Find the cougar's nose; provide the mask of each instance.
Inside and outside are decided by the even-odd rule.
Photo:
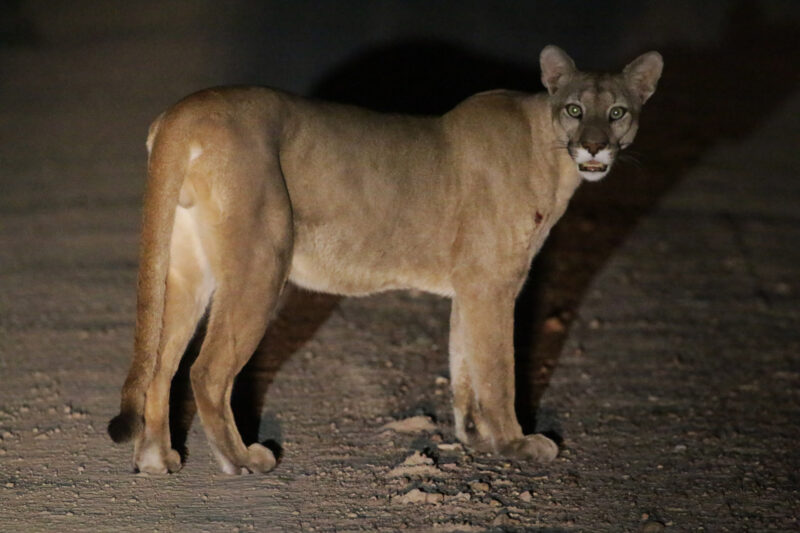
[[[604,142],[582,142],[582,147],[586,149],[594,157],[598,152],[606,147],[608,143]]]

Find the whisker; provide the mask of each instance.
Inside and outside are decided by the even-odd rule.
[[[636,158],[640,157],[644,154],[643,153],[639,151],[630,149],[626,149],[623,153],[626,155],[630,155]]]
[[[619,153],[617,157],[617,161],[624,164],[629,164],[639,169],[645,168],[643,165],[635,155],[628,153]]]

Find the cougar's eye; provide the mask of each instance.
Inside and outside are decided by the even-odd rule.
[[[578,119],[582,117],[582,110],[580,106],[576,104],[568,104],[565,108],[566,112],[570,117]]]
[[[617,120],[623,117],[627,112],[625,108],[620,106],[616,106],[611,108],[609,112],[609,116],[610,120]]]

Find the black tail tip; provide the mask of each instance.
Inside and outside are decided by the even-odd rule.
[[[107,430],[109,435],[114,442],[119,443],[126,442],[132,439],[136,434],[140,425],[140,417],[130,413],[120,413],[109,422]]]

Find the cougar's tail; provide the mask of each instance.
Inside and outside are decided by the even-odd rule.
[[[120,413],[109,422],[108,433],[114,442],[124,442],[136,436],[142,430],[144,418],[145,394],[153,377],[157,360],[164,313],[166,285],[169,266],[170,243],[180,191],[188,166],[188,154],[176,154],[176,147],[184,145],[172,117],[162,114],[151,124],[147,142],[148,153],[148,176],[144,201],[142,229],[139,253],[139,265],[137,289],[137,316],[135,330],[134,355],[128,375],[122,389]]]

